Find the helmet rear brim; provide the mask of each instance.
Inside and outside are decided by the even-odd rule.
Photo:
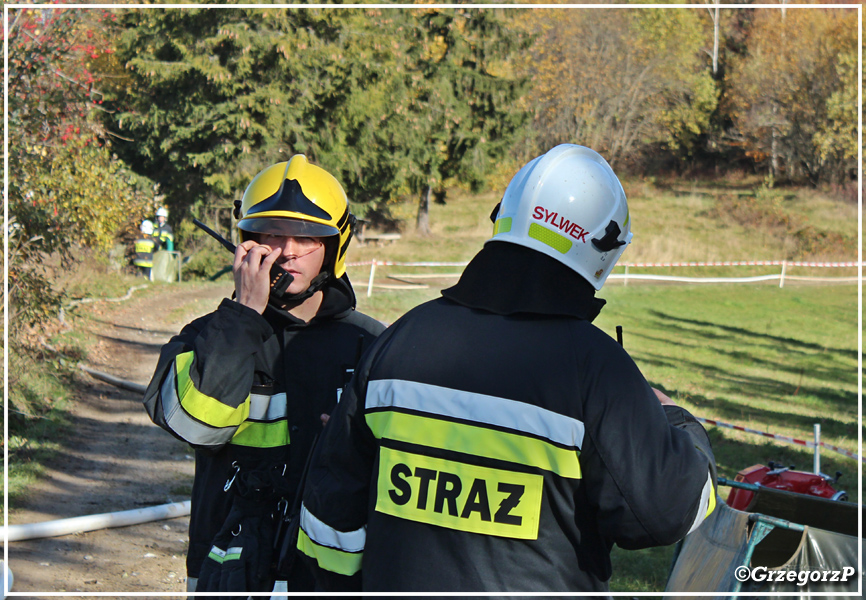
[[[243,219],[238,222],[238,228],[247,233],[256,233],[280,236],[303,237],[327,237],[339,235],[339,230],[335,227],[325,224],[298,219],[265,217],[261,218],[252,217]]]

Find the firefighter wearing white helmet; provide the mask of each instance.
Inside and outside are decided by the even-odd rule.
[[[168,251],[174,251],[174,239],[173,230],[167,221],[169,215],[168,211],[165,207],[161,207],[156,210],[157,226],[155,236],[159,241],[162,248]]]
[[[702,523],[715,507],[714,460],[707,435],[699,423],[662,392],[652,389],[622,346],[591,323],[605,302],[595,297],[631,237],[627,200],[611,167],[594,150],[563,144],[527,164],[512,180],[495,214],[495,234],[469,263],[457,284],[439,297],[412,310],[388,328],[365,355],[333,416],[313,454],[303,496],[298,547],[313,566],[321,591],[491,593],[563,592],[606,594],[611,573],[610,548],[615,543],[626,549],[672,544]]]
[[[190,323],[162,349],[156,372],[145,394],[144,404],[153,421],[196,449],[196,468],[192,494],[187,563],[188,591],[252,593],[273,591],[275,580],[287,580],[288,592],[313,592],[312,572],[295,558],[294,544],[274,544],[286,531],[309,450],[362,355],[384,326],[355,310],[355,296],[344,267],[353,223],[346,194],[334,176],[297,154],[287,162],[271,165],[252,178],[235,210],[242,241],[236,248],[233,265],[235,288],[233,299],[225,299],[214,312]]]
[[[153,265],[153,256],[159,242],[153,237],[154,229],[154,225],[150,220],[146,219],[141,222],[140,229],[141,234],[134,242],[134,253],[133,264],[140,269],[144,276],[150,278]]]

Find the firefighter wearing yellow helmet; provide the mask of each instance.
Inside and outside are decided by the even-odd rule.
[[[251,180],[235,209],[240,238],[233,264],[235,286],[233,299],[224,299],[215,311],[190,323],[164,347],[143,403],[154,422],[196,449],[196,468],[192,496],[187,563],[188,591],[252,593],[273,591],[275,580],[288,580],[287,591],[312,592],[315,586],[307,566],[296,560],[292,543],[274,544],[290,518],[307,456],[327,414],[334,408],[360,356],[383,329],[383,325],[355,310],[355,296],[345,271],[346,252],[354,223],[345,192],[335,177],[300,154],[285,162],[267,167]]]

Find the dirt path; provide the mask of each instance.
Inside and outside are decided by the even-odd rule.
[[[78,377],[84,385],[72,411],[72,429],[55,461],[47,466],[46,476],[32,487],[32,494],[25,506],[10,513],[9,524],[40,522],[77,516],[135,509],[189,499],[194,465],[190,448],[151,423],[140,402],[141,395],[98,381],[83,373]],[[178,592],[178,598],[184,597],[188,516],[144,524],[43,539],[9,542],[9,563],[14,575],[14,592],[113,593],[122,597],[127,592]],[[88,307],[89,319],[74,319],[75,327],[93,331],[98,336],[99,344],[86,360],[89,367],[122,379],[146,385],[153,372],[161,345],[193,317],[210,312],[231,290],[224,285],[208,284],[164,285],[159,294],[145,290],[120,303],[96,303]]]

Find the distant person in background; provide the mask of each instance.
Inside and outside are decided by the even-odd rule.
[[[157,225],[155,236],[159,241],[161,248],[168,251],[174,251],[174,241],[173,230],[167,222],[168,212],[165,207],[161,207],[157,210],[156,215],[158,226]]]
[[[140,226],[141,235],[134,243],[134,249],[135,255],[133,260],[133,264],[141,269],[144,276],[151,280],[151,273],[153,265],[153,256],[158,246],[158,241],[154,236],[154,224],[149,220],[144,220]]]

